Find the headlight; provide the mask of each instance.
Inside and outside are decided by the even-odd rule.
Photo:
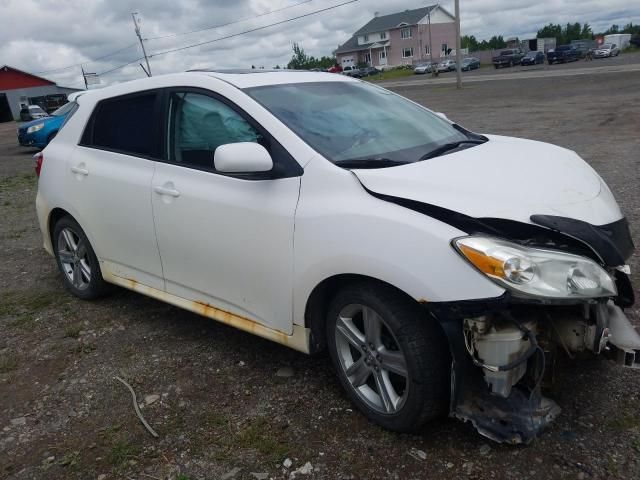
[[[595,262],[590,259],[576,255],[556,251],[525,247],[517,244],[498,239],[483,237],[464,237],[454,240],[453,244],[463,257],[483,273],[496,282],[520,296],[560,299],[608,297],[617,295],[616,283],[607,272]]]
[[[32,133],[36,132],[40,130],[44,127],[44,123],[40,123],[29,127],[28,126],[27,133]]]

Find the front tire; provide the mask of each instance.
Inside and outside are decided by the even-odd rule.
[[[109,288],[108,284],[103,280],[99,263],[92,247],[85,233],[76,221],[69,216],[60,219],[55,225],[53,231],[53,244],[55,256],[59,269],[63,276],[63,280],[67,289],[76,296],[82,299],[89,300],[97,298],[108,292]]]
[[[450,389],[450,357],[446,339],[438,324],[424,313],[419,306],[392,288],[370,283],[362,283],[350,286],[338,293],[330,305],[326,324],[329,352],[340,382],[352,402],[370,420],[389,430],[407,432],[419,430],[426,422],[447,413]]]

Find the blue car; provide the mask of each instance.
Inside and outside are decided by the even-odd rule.
[[[27,147],[45,148],[58,132],[70,112],[74,110],[77,104],[71,101],[54,111],[50,116],[34,120],[20,125],[17,132],[19,145]]]

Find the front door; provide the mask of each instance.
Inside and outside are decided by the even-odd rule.
[[[214,152],[217,147],[224,144],[249,141],[261,143],[270,153],[278,170],[278,162],[293,161],[279,144],[235,106],[224,99],[200,90],[170,90],[167,96],[167,163],[158,164],[154,175],[152,200],[157,235],[167,292],[235,314],[288,334],[292,332],[293,247],[294,214],[298,199],[300,178],[296,175],[275,179],[258,179],[239,174],[232,176],[215,171]]]

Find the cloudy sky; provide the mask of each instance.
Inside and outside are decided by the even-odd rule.
[[[148,53],[153,54],[234,34],[310,13],[349,0],[0,0],[0,65],[6,64],[50,78],[64,86],[82,86],[80,67],[62,68],[83,62],[86,71],[102,73],[138,58],[142,54],[134,32],[131,11],[140,12],[142,35],[149,39],[146,43]],[[299,42],[309,55],[327,55],[377,12],[384,14],[431,4],[420,0],[359,0],[350,4],[273,27],[188,49],[151,58],[151,67],[154,74],[182,71],[193,68],[216,67],[285,66],[291,56],[291,42]],[[612,24],[640,23],[640,2],[635,0],[461,0],[462,34],[472,34],[481,40],[495,34],[525,38],[535,35],[535,30],[548,23],[589,22],[595,31],[603,30]],[[141,68],[135,63],[102,75],[103,83],[114,83],[144,76]],[[186,34],[181,33],[233,22],[224,27]],[[446,0],[441,4],[453,13],[453,0]],[[108,58],[98,58],[122,49]]]

